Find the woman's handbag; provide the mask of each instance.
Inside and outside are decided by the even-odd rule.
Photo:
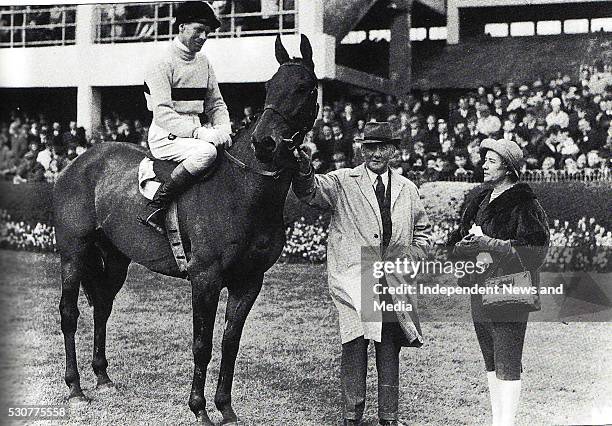
[[[532,280],[530,272],[525,268],[519,254],[518,258],[523,270],[522,272],[496,277],[491,277],[501,264],[507,254],[500,259],[495,268],[491,267],[491,275],[483,282],[487,290],[482,296],[482,303],[484,308],[488,310],[507,310],[528,312],[539,311],[541,308],[541,302],[538,288],[532,285]]]

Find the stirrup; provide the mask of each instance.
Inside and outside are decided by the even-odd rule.
[[[166,229],[155,221],[156,216],[162,215],[160,216],[165,219],[165,208],[158,208],[155,210],[145,218],[138,216],[138,221],[142,224],[150,227],[160,234],[166,236]]]

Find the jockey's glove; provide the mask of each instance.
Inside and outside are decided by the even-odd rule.
[[[232,141],[230,135],[224,131],[220,129],[211,128],[207,127],[198,127],[194,132],[194,138],[202,140],[211,143],[216,147],[223,147],[230,148]]]

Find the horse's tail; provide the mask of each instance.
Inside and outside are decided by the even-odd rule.
[[[81,281],[81,286],[87,299],[89,305],[93,306],[96,295],[96,291],[101,288],[102,283],[106,277],[104,254],[100,247],[96,243],[92,242],[87,246],[87,254],[84,261],[83,277]]]

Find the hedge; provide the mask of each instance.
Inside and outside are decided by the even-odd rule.
[[[556,219],[576,223],[583,217],[594,218],[596,222],[608,229],[612,229],[612,187],[609,182],[573,182],[534,182],[530,183],[548,215],[552,223]],[[51,183],[30,183],[15,185],[9,182],[0,182],[0,209],[6,210],[15,221],[52,224],[53,211],[52,204]],[[457,220],[465,197],[477,184],[457,182],[432,182],[423,184],[420,189],[426,208],[431,217],[432,222],[439,223],[445,220]],[[298,201],[290,190],[284,212],[286,223],[290,224],[303,217],[308,224],[319,220],[324,223],[329,221],[329,213],[306,205]]]
[[[550,221],[549,225],[553,226],[554,220],[567,221],[571,224],[578,223],[583,217],[592,218],[599,224],[607,229],[612,229],[612,187],[611,182],[577,182],[567,181],[565,182],[533,182],[529,183],[547,214]]]

